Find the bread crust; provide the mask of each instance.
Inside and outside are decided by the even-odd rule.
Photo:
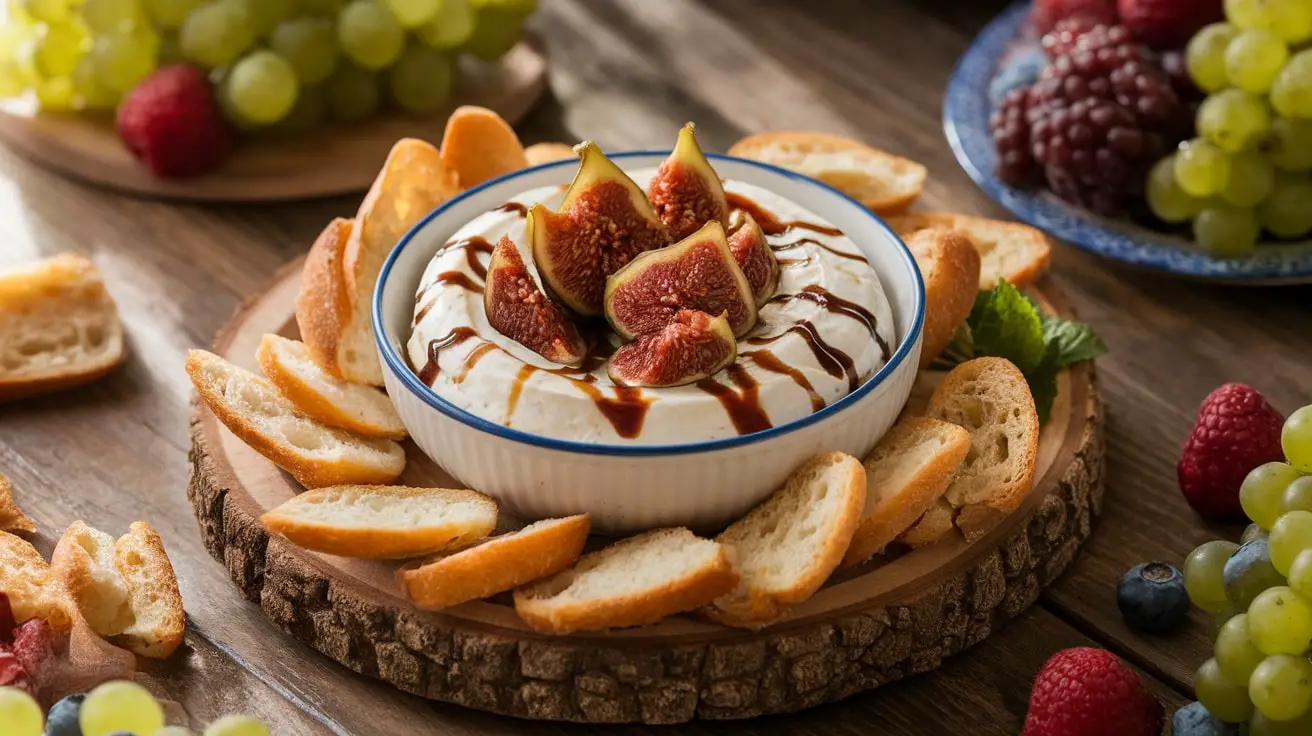
[[[1047,271],[1051,262],[1051,241],[1041,231],[1021,223],[1003,221],[963,214],[935,212],[913,212],[887,218],[888,223],[901,236],[906,237],[919,230],[930,228],[957,230],[975,243],[981,228],[1005,231],[1013,238],[1008,246],[1000,243],[988,252],[976,242],[981,258],[980,291],[992,290],[998,278],[1002,277],[1019,289],[1030,285]],[[1015,254],[1024,251],[1024,259],[1014,265],[1006,256]]]
[[[512,127],[494,111],[482,107],[466,105],[456,109],[448,119],[440,147],[442,159],[457,175],[460,188],[467,189],[504,174],[530,166],[526,153]]]
[[[732,589],[739,580],[722,546],[717,545],[716,553],[707,564],[679,578],[632,593],[599,600],[566,602],[562,603],[534,595],[538,586],[549,586],[555,577],[515,590],[513,598],[516,612],[529,627],[541,633],[561,634],[645,625],[655,623],[671,615],[699,608]],[[692,534],[685,529],[657,529],[616,544],[642,544],[649,536],[674,532]],[[606,554],[608,550],[604,549],[582,556],[580,564],[594,555]],[[569,575],[568,570],[559,575]]]
[[[544,142],[531,145],[524,149],[524,154],[528,166],[533,166],[553,161],[577,158],[572,145],[556,142]]]
[[[978,291],[981,263],[979,252],[964,233],[932,228],[912,233],[905,241],[916,260],[925,282],[926,294],[926,310],[919,366],[922,370],[929,366],[948,345],[972,311]]]
[[[158,532],[146,522],[136,521],[131,524],[128,532],[115,542],[116,562],[130,589],[130,604],[138,620],[123,632],[109,639],[114,643],[144,657],[162,659],[169,657],[181,644],[185,638],[186,615],[175,571]],[[140,586],[125,571],[134,566],[139,566],[148,585]],[[143,608],[151,607],[153,624],[150,629],[141,629]]]
[[[22,623],[33,618],[42,618],[56,630],[67,631],[72,625],[71,611],[75,608],[64,587],[40,553],[31,543],[10,533],[0,531],[0,574],[0,592],[6,593],[17,622]]]
[[[302,270],[302,282],[295,304],[295,316],[302,340],[315,363],[331,375],[339,379],[344,378],[337,360],[339,339],[351,317],[351,307],[343,267],[346,244],[354,226],[353,220],[339,217],[331,221],[317,237],[308,254]]]
[[[956,530],[955,521],[958,512],[941,495],[913,525],[897,537],[896,541],[916,549],[933,544],[947,537]]]
[[[402,589],[413,604],[423,610],[439,610],[473,600],[483,599],[559,572],[578,560],[589,533],[590,520],[587,514],[537,523],[517,532],[498,536],[428,563],[398,571],[397,578]]]
[[[59,580],[91,629],[103,637],[120,632],[131,620],[128,589],[118,572],[114,559],[114,541],[112,537],[91,527],[78,519],[68,526],[61,536],[52,555],[51,571]],[[87,547],[97,546],[106,559],[97,559]]]
[[[912,417],[901,421],[890,430],[866,459],[867,495],[863,515],[843,560],[843,566],[856,565],[883,551],[886,546],[913,526],[943,494],[970,447],[970,434],[956,425],[925,417]],[[914,473],[901,488],[876,491],[873,486],[881,481],[880,464],[904,462],[906,454],[935,442],[937,446],[928,461],[919,465]],[[871,504],[874,497],[880,497],[879,503]]]
[[[0,531],[13,532],[36,533],[37,527],[33,519],[21,509],[13,498],[13,488],[11,482],[4,474],[0,472]]]
[[[353,484],[310,490],[267,512],[260,517],[261,523],[267,531],[284,537],[294,544],[309,550],[346,557],[370,559],[404,559],[437,553],[466,546],[483,538],[495,528],[498,511],[497,503],[489,497],[473,490],[417,488],[412,487]],[[332,502],[322,500],[348,489],[382,498],[403,499],[423,495],[439,495],[449,502],[476,504],[486,513],[484,519],[465,522],[450,520],[410,529],[344,526],[318,520],[299,518],[293,514],[296,508],[308,502]]]

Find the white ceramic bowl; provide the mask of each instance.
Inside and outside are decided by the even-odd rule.
[[[373,325],[384,369],[386,387],[414,441],[438,464],[463,484],[495,497],[507,512],[527,520],[590,512],[595,532],[622,533],[665,526],[712,529],[733,520],[767,497],[799,464],[820,451],[840,450],[862,458],[891,426],[909,395],[919,360],[925,304],[924,286],[912,255],[894,232],[868,209],[825,184],[793,172],[749,160],[711,154],[719,175],[761,186],[800,204],[844,231],[870,261],[881,280],[894,317],[897,346],[891,360],[857,390],[810,416],[760,432],[726,439],[661,446],[628,446],[565,441],[528,434],[482,419],[442,399],[414,375],[403,352],[409,337],[418,283],[431,257],[464,223],[531,188],[569,184],[578,166],[575,160],[557,161],[511,173],[463,193],[429,214],[400,241],[382,268],[374,298]],[[657,166],[669,152],[641,151],[609,155],[626,170]]]

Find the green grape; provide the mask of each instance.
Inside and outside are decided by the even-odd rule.
[[[140,0],[84,0],[81,10],[81,16],[91,31],[97,34],[109,34],[129,31],[145,23],[145,15]]]
[[[338,49],[332,23],[329,19],[312,16],[304,16],[282,22],[273,31],[269,39],[269,47],[286,59],[296,73],[298,79],[302,85],[316,85],[330,77],[337,63]]]
[[[199,7],[206,0],[145,0],[147,13],[157,26],[170,30],[174,30],[182,27],[182,23],[192,11]]]
[[[6,736],[41,736],[43,729],[43,712],[37,701],[24,691],[13,687],[0,687],[0,723],[6,724]]]
[[[1221,191],[1221,198],[1230,204],[1242,208],[1252,208],[1268,196],[1275,184],[1275,168],[1266,156],[1256,151],[1244,151],[1231,155],[1231,172],[1225,188]]]
[[[405,31],[386,8],[371,0],[354,0],[340,12],[337,27],[338,40],[344,53],[365,69],[378,70],[393,65],[405,49]]]
[[[404,28],[411,29],[420,27],[432,20],[437,14],[443,4],[443,0],[382,0],[383,5],[387,7]]]
[[[188,59],[208,69],[215,69],[232,63],[252,45],[255,39],[253,24],[243,3],[227,0],[219,0],[198,8],[185,19],[180,28],[179,42],[183,52]]]
[[[473,0],[473,5],[478,8],[489,8],[498,9],[518,14],[522,16],[526,16],[532,13],[537,7],[537,0]]]
[[[296,0],[241,0],[245,6],[252,23],[254,33],[257,38],[267,37],[279,24],[291,18],[296,10]]]
[[[302,87],[297,96],[296,101],[290,112],[281,120],[271,128],[269,132],[282,135],[302,133],[313,129],[322,124],[327,117],[327,105],[324,99],[322,89],[318,87]]]
[[[1286,238],[1299,238],[1312,230],[1312,179],[1306,175],[1287,174],[1277,177],[1273,191],[1258,207],[1257,212],[1260,223],[1267,230],[1278,236]]]
[[[1286,117],[1307,119],[1312,117],[1312,48],[1295,54],[1284,67],[1276,79],[1270,91],[1270,99],[1277,112]]]
[[[44,77],[66,77],[72,74],[79,60],[90,45],[90,41],[83,29],[78,25],[68,23],[48,26],[33,48],[32,61],[37,73]]]
[[[180,42],[176,34],[167,34],[160,37],[157,62],[160,67],[173,65],[186,62],[186,58],[181,48]]]
[[[1220,611],[1213,613],[1209,621],[1209,637],[1211,641],[1215,642],[1225,624],[1231,619],[1243,612],[1238,607],[1227,601]]]
[[[1253,210],[1221,204],[1214,204],[1202,210],[1193,220],[1193,230],[1195,241],[1212,255],[1219,258],[1230,258],[1248,256],[1256,245],[1260,232],[1258,220]]]
[[[1218,92],[1229,85],[1225,64],[1225,52],[1231,40],[1238,35],[1239,29],[1228,23],[1213,23],[1197,32],[1186,47],[1186,66],[1191,78],[1200,89],[1209,93]]]
[[[1302,654],[1312,647],[1312,604],[1285,586],[1276,586],[1264,591],[1253,600],[1247,612],[1247,620],[1249,635],[1254,645],[1265,654]]]
[[[1292,171],[1306,171],[1312,169],[1312,120],[1300,120],[1278,117],[1273,120],[1270,132],[1263,144],[1262,149],[1277,168]]]
[[[1245,529],[1241,536],[1240,545],[1244,544],[1250,541],[1267,538],[1267,532],[1255,523],[1250,523]]]
[[[455,50],[468,42],[475,29],[476,15],[470,4],[470,0],[444,0],[437,15],[426,24],[415,30],[416,34],[425,44],[440,50]]]
[[[1226,153],[1214,144],[1204,139],[1196,138],[1180,144],[1179,150],[1174,156],[1174,170],[1176,181],[1185,192],[1195,197],[1204,198],[1220,193],[1224,188],[1229,176],[1230,161]]]
[[[1253,644],[1249,634],[1246,614],[1240,613],[1227,621],[1222,627],[1215,640],[1214,651],[1216,664],[1225,678],[1234,683],[1246,683],[1254,670],[1266,655]]]
[[[1288,577],[1288,584],[1291,589],[1305,598],[1312,594],[1312,550],[1304,550],[1297,555],[1292,563]]]
[[[0,23],[0,61],[8,62],[17,60],[20,51],[26,47],[32,42],[35,35],[35,29],[29,25],[16,22],[9,18],[8,22]]]
[[[1252,713],[1253,705],[1250,701],[1249,694],[1243,685],[1231,681],[1222,674],[1215,659],[1209,659],[1196,671],[1194,682],[1195,697],[1214,717],[1228,723],[1237,723],[1245,721]]]
[[[194,736],[194,733],[190,730],[181,726],[167,726],[155,732],[154,736]]]
[[[124,33],[96,37],[89,55],[95,68],[98,81],[108,89],[121,93],[128,92],[156,68],[156,51],[151,44],[135,34]]]
[[[1245,30],[1234,38],[1227,47],[1225,59],[1227,77],[1232,85],[1251,93],[1265,93],[1270,89],[1289,57],[1289,49],[1277,36],[1266,30]]]
[[[483,61],[497,61],[518,43],[522,36],[524,15],[513,10],[508,10],[492,5],[485,5],[481,7],[476,6],[476,17],[473,32],[462,48]]]
[[[430,112],[438,108],[450,98],[453,82],[454,72],[451,59],[442,53],[421,44],[411,44],[393,67],[388,72],[388,80],[393,99],[405,110],[413,112]]]
[[[1304,715],[1312,704],[1312,664],[1302,656],[1284,655],[1275,655],[1269,657],[1258,666],[1249,681],[1249,695],[1253,704],[1266,718],[1277,721],[1289,721]]]
[[[1269,131],[1271,124],[1271,115],[1266,102],[1262,97],[1236,89],[1227,89],[1208,97],[1200,106],[1196,118],[1197,128],[1200,134],[1227,152],[1233,153],[1255,147]]]
[[[122,94],[108,88],[101,84],[96,74],[93,60],[88,56],[84,56],[79,62],[71,77],[74,95],[77,99],[77,103],[82,109],[97,110],[113,110],[122,98]]]
[[[70,18],[71,8],[69,0],[22,0],[21,5],[28,15],[35,20],[47,23],[64,23]]]
[[[146,689],[132,682],[119,680],[100,685],[89,693],[80,710],[79,721],[84,736],[107,736],[115,732],[122,731],[138,734],[153,734],[164,725],[164,713],[162,707]]]
[[[1226,16],[1237,26],[1247,29],[1262,29],[1274,33],[1290,44],[1296,44],[1312,38],[1312,5],[1305,0],[1226,0],[1225,5]]]
[[[1298,409],[1287,418],[1282,428],[1281,443],[1287,459],[1292,466],[1302,473],[1312,473],[1312,404]]]
[[[1305,476],[1295,480],[1289,484],[1284,493],[1282,500],[1285,511],[1299,510],[1312,511],[1312,476]]]
[[[204,736],[269,736],[269,730],[263,723],[250,717],[238,715],[228,715],[210,724],[204,732]]]
[[[1312,710],[1301,717],[1288,721],[1273,721],[1259,712],[1255,712],[1248,723],[1247,736],[1306,736],[1312,733]]]
[[[330,116],[335,120],[347,122],[363,119],[372,115],[380,108],[381,96],[379,75],[346,62],[338,64],[337,69],[324,85],[324,98]]]
[[[297,0],[297,9],[300,14],[317,15],[335,18],[346,4],[348,0]]]
[[[0,61],[0,98],[10,98],[22,95],[29,88],[29,80],[26,74],[19,64],[11,61]]]
[[[1270,530],[1277,518],[1284,512],[1283,495],[1288,485],[1299,477],[1298,471],[1288,464],[1279,462],[1269,462],[1255,468],[1247,475],[1240,488],[1240,501],[1245,514],[1254,522],[1264,529]]]
[[[1186,590],[1192,602],[1201,609],[1214,613],[1222,610],[1227,605],[1227,598],[1224,587],[1223,574],[1225,564],[1238,548],[1236,544],[1223,540],[1215,540],[1204,544],[1194,549],[1186,559],[1183,568]]]
[[[1270,532],[1268,544],[1273,566],[1283,575],[1288,575],[1295,557],[1304,550],[1312,548],[1312,512],[1297,510],[1287,512],[1278,518]]]
[[[224,81],[229,101],[242,120],[257,125],[270,125],[283,119],[291,110],[295,103],[298,92],[298,84],[295,72],[287,61],[272,51],[258,49],[235,63]]]
[[[1145,188],[1147,202],[1154,215],[1165,222],[1172,223],[1181,223],[1191,220],[1205,205],[1204,200],[1189,195],[1176,182],[1174,172],[1174,156],[1170,156],[1158,162],[1150,171],[1146,181]]]
[[[72,80],[68,77],[51,77],[39,79],[34,86],[35,95],[41,109],[45,111],[56,112],[68,111],[74,109],[75,96]]]

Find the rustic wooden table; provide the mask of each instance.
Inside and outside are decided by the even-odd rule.
[[[281,206],[198,207],[139,200],[90,189],[0,152],[0,266],[69,250],[89,255],[105,273],[127,325],[132,357],[122,370],[86,389],[0,408],[0,464],[44,530],[39,542],[49,553],[56,531],[80,517],[115,532],[141,517],[159,527],[178,570],[190,618],[187,646],[174,660],[148,673],[201,721],[238,709],[267,719],[276,734],[594,733],[601,728],[533,724],[420,701],[342,669],[274,629],[203,550],[185,494],[189,385],[181,366],[186,348],[206,345],[244,295],[258,288],[280,265],[302,253],[328,218],[353,212],[358,200],[349,198]],[[1136,665],[1171,710],[1190,699],[1192,671],[1211,651],[1203,616],[1173,638],[1146,638],[1127,631],[1115,607],[1114,583],[1130,565],[1155,558],[1178,562],[1197,543],[1239,530],[1211,528],[1192,514],[1178,493],[1173,466],[1202,396],[1224,381],[1252,382],[1285,410],[1312,399],[1312,303],[1308,288],[1236,289],[1186,283],[1124,270],[1064,246],[1054,257],[1055,280],[1112,348],[1099,364],[1109,412],[1107,506],[1082,554],[1039,604],[979,646],[949,661],[939,671],[803,714],[735,724],[690,725],[679,729],[697,733],[730,727],[752,733],[845,733],[1015,735],[1023,721],[1031,680],[1048,655],[1079,644],[1107,647]],[[955,164],[940,132],[940,97],[954,61],[1002,1],[926,0],[776,0],[544,0],[533,25],[548,38],[554,93],[522,126],[524,141],[594,139],[608,149],[667,146],[679,123],[695,119],[705,146],[721,151],[745,133],[782,128],[818,129],[851,135],[927,163],[932,175],[922,206],[1001,215]]]

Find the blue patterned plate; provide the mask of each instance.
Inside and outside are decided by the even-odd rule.
[[[1312,242],[1259,246],[1254,256],[1230,260],[1211,257],[1183,238],[1150,230],[1132,222],[1112,220],[1068,204],[1047,191],[1018,189],[1002,183],[994,175],[996,158],[988,121],[995,100],[1035,67],[1039,52],[1037,40],[1025,31],[1029,2],[1018,2],[999,15],[981,33],[959,61],[947,87],[944,104],[944,129],[959,164],[988,195],[1012,212],[1017,218],[1079,248],[1127,264],[1190,278],[1233,283],[1312,283]]]

